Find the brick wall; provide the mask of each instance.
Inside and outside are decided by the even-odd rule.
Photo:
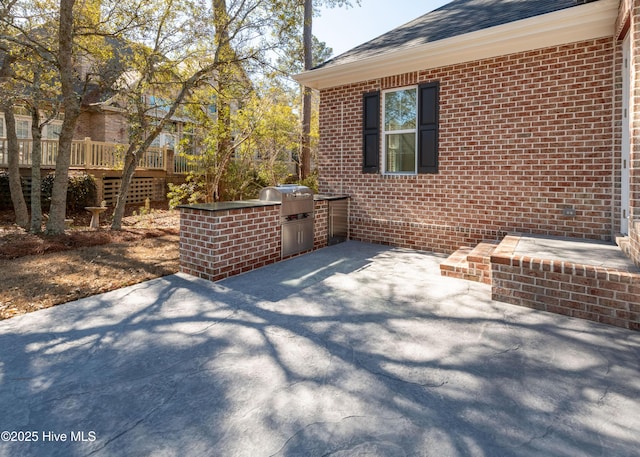
[[[613,131],[613,38],[576,43],[321,90],[319,171],[321,192],[350,194],[351,200],[351,238],[442,252],[452,252],[460,246],[485,239],[494,239],[513,231],[608,240],[615,229],[612,214],[614,188]],[[439,173],[434,175],[394,176],[362,173],[362,93],[440,80],[440,110]],[[562,215],[567,206],[576,209],[576,217]]]
[[[628,23],[632,46],[631,56],[633,72],[633,82],[634,90],[632,96],[634,108],[632,120],[630,163],[630,203],[631,209],[630,234],[630,248],[632,258],[636,264],[640,266],[640,140],[640,90],[640,73],[638,69],[640,65],[640,0],[626,0],[621,3],[620,9],[622,18],[619,22],[623,24]]]
[[[591,320],[634,330],[640,330],[640,274],[612,270],[600,267],[581,265],[569,262],[545,260],[521,256],[515,256],[511,253],[518,242],[518,237],[506,237],[491,257],[492,275],[492,299],[504,302],[559,314]]]
[[[118,143],[128,144],[128,126],[126,118],[122,113],[114,112],[92,112],[84,111],[79,117],[75,128],[74,138],[79,139],[83,139],[88,137],[95,141]]]
[[[96,114],[88,112],[82,112],[78,118],[75,129],[74,135],[74,139],[94,138],[98,137],[96,130]]]
[[[328,236],[328,200],[314,201],[314,249],[318,249],[327,246]]]
[[[276,261],[280,259],[280,207],[276,205],[272,206],[240,209],[215,212],[188,208],[180,208],[180,271],[202,278],[214,281],[254,269]]]
[[[129,143],[128,132],[128,122],[124,114],[115,112],[105,112],[103,115],[103,140],[99,141],[128,144]]]
[[[180,271],[189,274],[209,280],[214,281],[255,269],[281,260],[281,241],[280,206],[276,205],[220,211],[212,211],[180,207]],[[314,249],[325,247],[327,243],[328,201],[316,201],[314,209]]]

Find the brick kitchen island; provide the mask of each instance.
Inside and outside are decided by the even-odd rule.
[[[180,206],[180,271],[195,276],[212,281],[218,280],[258,268],[281,260],[281,228],[280,203],[257,200],[188,205]],[[343,195],[336,196],[314,195],[314,239],[313,250],[327,246],[329,231],[329,202],[349,199]]]

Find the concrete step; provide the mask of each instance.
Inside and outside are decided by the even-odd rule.
[[[483,241],[473,248],[465,246],[461,247],[440,264],[441,275],[444,276],[484,283],[491,285],[491,270],[490,257],[497,247],[499,243],[491,241]]]

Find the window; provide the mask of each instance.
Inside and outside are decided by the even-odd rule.
[[[149,105],[151,107],[161,111],[169,111],[170,107],[170,103],[167,101],[159,97],[153,95],[148,97]]]
[[[16,119],[16,134],[18,139],[26,139],[30,138],[30,122],[29,120],[21,119]]]
[[[151,147],[162,147],[166,146],[171,149],[173,149],[175,145],[175,137],[172,132],[176,129],[174,125],[171,124],[164,127],[162,133],[158,134],[151,144]]]
[[[411,87],[386,91],[380,96],[379,92],[365,94],[363,104],[363,173],[375,173],[379,171],[380,156],[382,155],[382,173],[390,174],[438,173],[438,150],[439,84],[435,82]],[[382,136],[382,151],[379,149]],[[382,117],[382,127],[380,127],[380,117]],[[382,116],[379,115],[382,106]]]
[[[162,144],[170,149],[174,149],[175,145],[175,136],[171,133],[163,133],[163,139]]]
[[[5,137],[4,122],[4,117],[0,117],[0,138],[4,138]]]
[[[386,173],[416,173],[416,148],[417,88],[407,89],[385,92],[383,96],[384,100],[383,107],[384,131],[384,168]]]
[[[54,140],[58,140],[61,132],[62,124],[57,122],[46,125],[46,130],[45,139]]]

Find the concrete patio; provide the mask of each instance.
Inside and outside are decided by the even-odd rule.
[[[0,323],[0,431],[26,433],[2,434],[0,456],[354,456],[635,456],[640,448],[640,333],[492,301],[489,286],[440,276],[441,256],[350,241],[215,283],[183,275],[174,275],[9,320]]]

